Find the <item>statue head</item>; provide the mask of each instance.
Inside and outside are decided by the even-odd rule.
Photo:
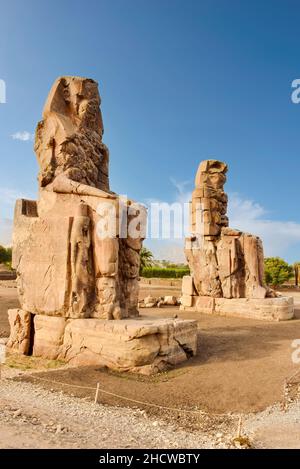
[[[195,179],[195,187],[198,188],[205,186],[211,187],[215,189],[222,189],[226,181],[227,165],[221,161],[213,160],[205,160],[200,163]]]
[[[100,106],[101,101],[97,82],[91,79],[79,77],[59,77],[52,87],[43,110],[43,119],[37,126],[35,142],[35,150],[40,168],[39,179],[40,187],[46,187],[62,176],[72,181],[103,190],[109,190],[108,168],[109,154],[107,147],[101,142],[104,130]]]
[[[90,129],[103,135],[103,122],[100,107],[101,101],[98,89],[98,83],[91,79],[79,77],[69,77],[68,76],[58,78],[53,85],[45,105],[43,113],[44,120],[52,113],[61,115],[72,120],[76,127]]]

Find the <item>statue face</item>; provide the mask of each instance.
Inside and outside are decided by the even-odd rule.
[[[215,189],[223,189],[223,187],[226,181],[226,177],[224,173],[220,172],[202,172],[204,173],[200,173],[200,184],[205,184],[205,185],[213,187]]]
[[[43,121],[39,124],[36,136],[35,149],[41,170],[39,175],[40,187],[46,187],[62,174],[68,179],[83,184],[97,188],[107,190],[109,186],[108,179],[108,152],[102,140],[104,130],[102,116],[100,108],[100,99],[97,82],[93,80],[79,77],[59,77],[52,87],[45,105],[43,115]]]
[[[76,121],[77,117],[82,124],[87,128],[91,127],[93,130],[97,130],[103,133],[103,129],[101,113],[99,107],[101,102],[98,90],[98,84],[92,80],[76,78],[68,79],[70,78],[63,78],[59,83],[57,87],[57,92],[55,97],[56,105],[56,109],[58,104],[60,113],[64,114]],[[95,126],[95,121],[96,123],[96,129]]]
[[[68,87],[65,87],[63,90],[63,94],[65,102],[68,103],[71,101],[70,91]]]
[[[207,183],[216,189],[223,189],[223,187],[226,181],[226,176],[222,172],[218,172],[218,173],[209,174]]]
[[[205,160],[200,163],[197,171],[195,179],[195,187],[201,187],[204,183],[204,185],[208,185],[216,189],[223,189],[223,186],[226,181],[227,165],[221,161],[215,160]]]

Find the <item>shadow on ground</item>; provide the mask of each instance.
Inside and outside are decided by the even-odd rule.
[[[159,317],[173,317],[175,313],[181,318],[197,319],[199,328],[198,339],[198,355],[176,369],[151,377],[115,373],[96,367],[68,368],[44,372],[39,375],[50,379],[78,385],[95,386],[98,381],[103,389],[130,398],[165,406],[185,408],[200,408],[214,413],[233,412],[245,412],[258,411],[283,399],[283,381],[298,370],[291,357],[293,351],[292,342],[296,339],[300,339],[300,296],[295,298],[297,319],[279,323],[236,318],[227,318],[186,312],[182,313],[176,308],[147,309],[147,315]],[[70,387],[43,383],[48,388],[58,388],[81,397],[91,397],[93,392]],[[114,397],[109,397],[100,392],[100,401],[106,404],[123,405],[135,405]],[[2,305],[0,297],[0,326],[8,332],[7,315],[7,305]],[[13,294],[9,293],[7,301],[11,306],[17,305],[16,290]]]

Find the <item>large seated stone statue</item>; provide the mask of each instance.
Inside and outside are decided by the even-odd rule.
[[[262,241],[256,236],[228,227],[227,208],[227,197],[223,188],[226,181],[227,165],[222,162],[214,160],[207,160],[200,163],[195,180],[195,189],[192,194],[191,211],[191,228],[192,236],[186,239],[185,252],[191,271],[191,276],[184,277],[183,284],[182,309],[192,309],[202,312],[268,319],[282,320],[292,318],[294,313],[292,298],[280,297],[264,284],[264,259]]]
[[[84,317],[94,317],[106,319],[119,319],[138,315],[137,304],[139,265],[139,252],[142,246],[143,234],[137,236],[133,243],[128,236],[121,240],[117,231],[114,237],[101,237],[97,235],[97,224],[105,214],[108,201],[118,215],[119,198],[109,191],[108,166],[108,150],[102,142],[103,127],[97,83],[93,80],[74,77],[62,77],[55,82],[47,100],[43,114],[43,120],[37,125],[35,148],[40,169],[39,178],[39,202],[20,200],[16,203],[14,239],[13,262],[17,269],[19,293],[22,307],[33,313],[75,318]],[[136,216],[145,209],[136,203]]]
[[[13,265],[17,273],[17,282],[21,309],[9,311],[11,334],[8,346],[23,353],[52,358],[60,358],[75,363],[91,364],[98,363],[117,369],[150,372],[178,363],[196,352],[196,332],[197,326],[195,322],[170,319],[153,320],[140,318],[138,310],[140,251],[145,233],[146,210],[142,205],[119,197],[109,190],[109,151],[102,141],[103,127],[97,83],[90,79],[75,77],[61,77],[54,83],[44,108],[43,119],[36,128],[35,149],[40,169],[39,176],[39,201],[18,200],[15,207],[13,245]]]

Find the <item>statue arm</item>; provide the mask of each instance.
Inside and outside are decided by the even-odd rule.
[[[74,181],[68,178],[63,174],[55,178],[55,179],[51,185],[53,187],[47,189],[58,193],[69,194],[75,194],[85,196],[92,196],[111,199],[116,199],[116,195],[91,186]]]

